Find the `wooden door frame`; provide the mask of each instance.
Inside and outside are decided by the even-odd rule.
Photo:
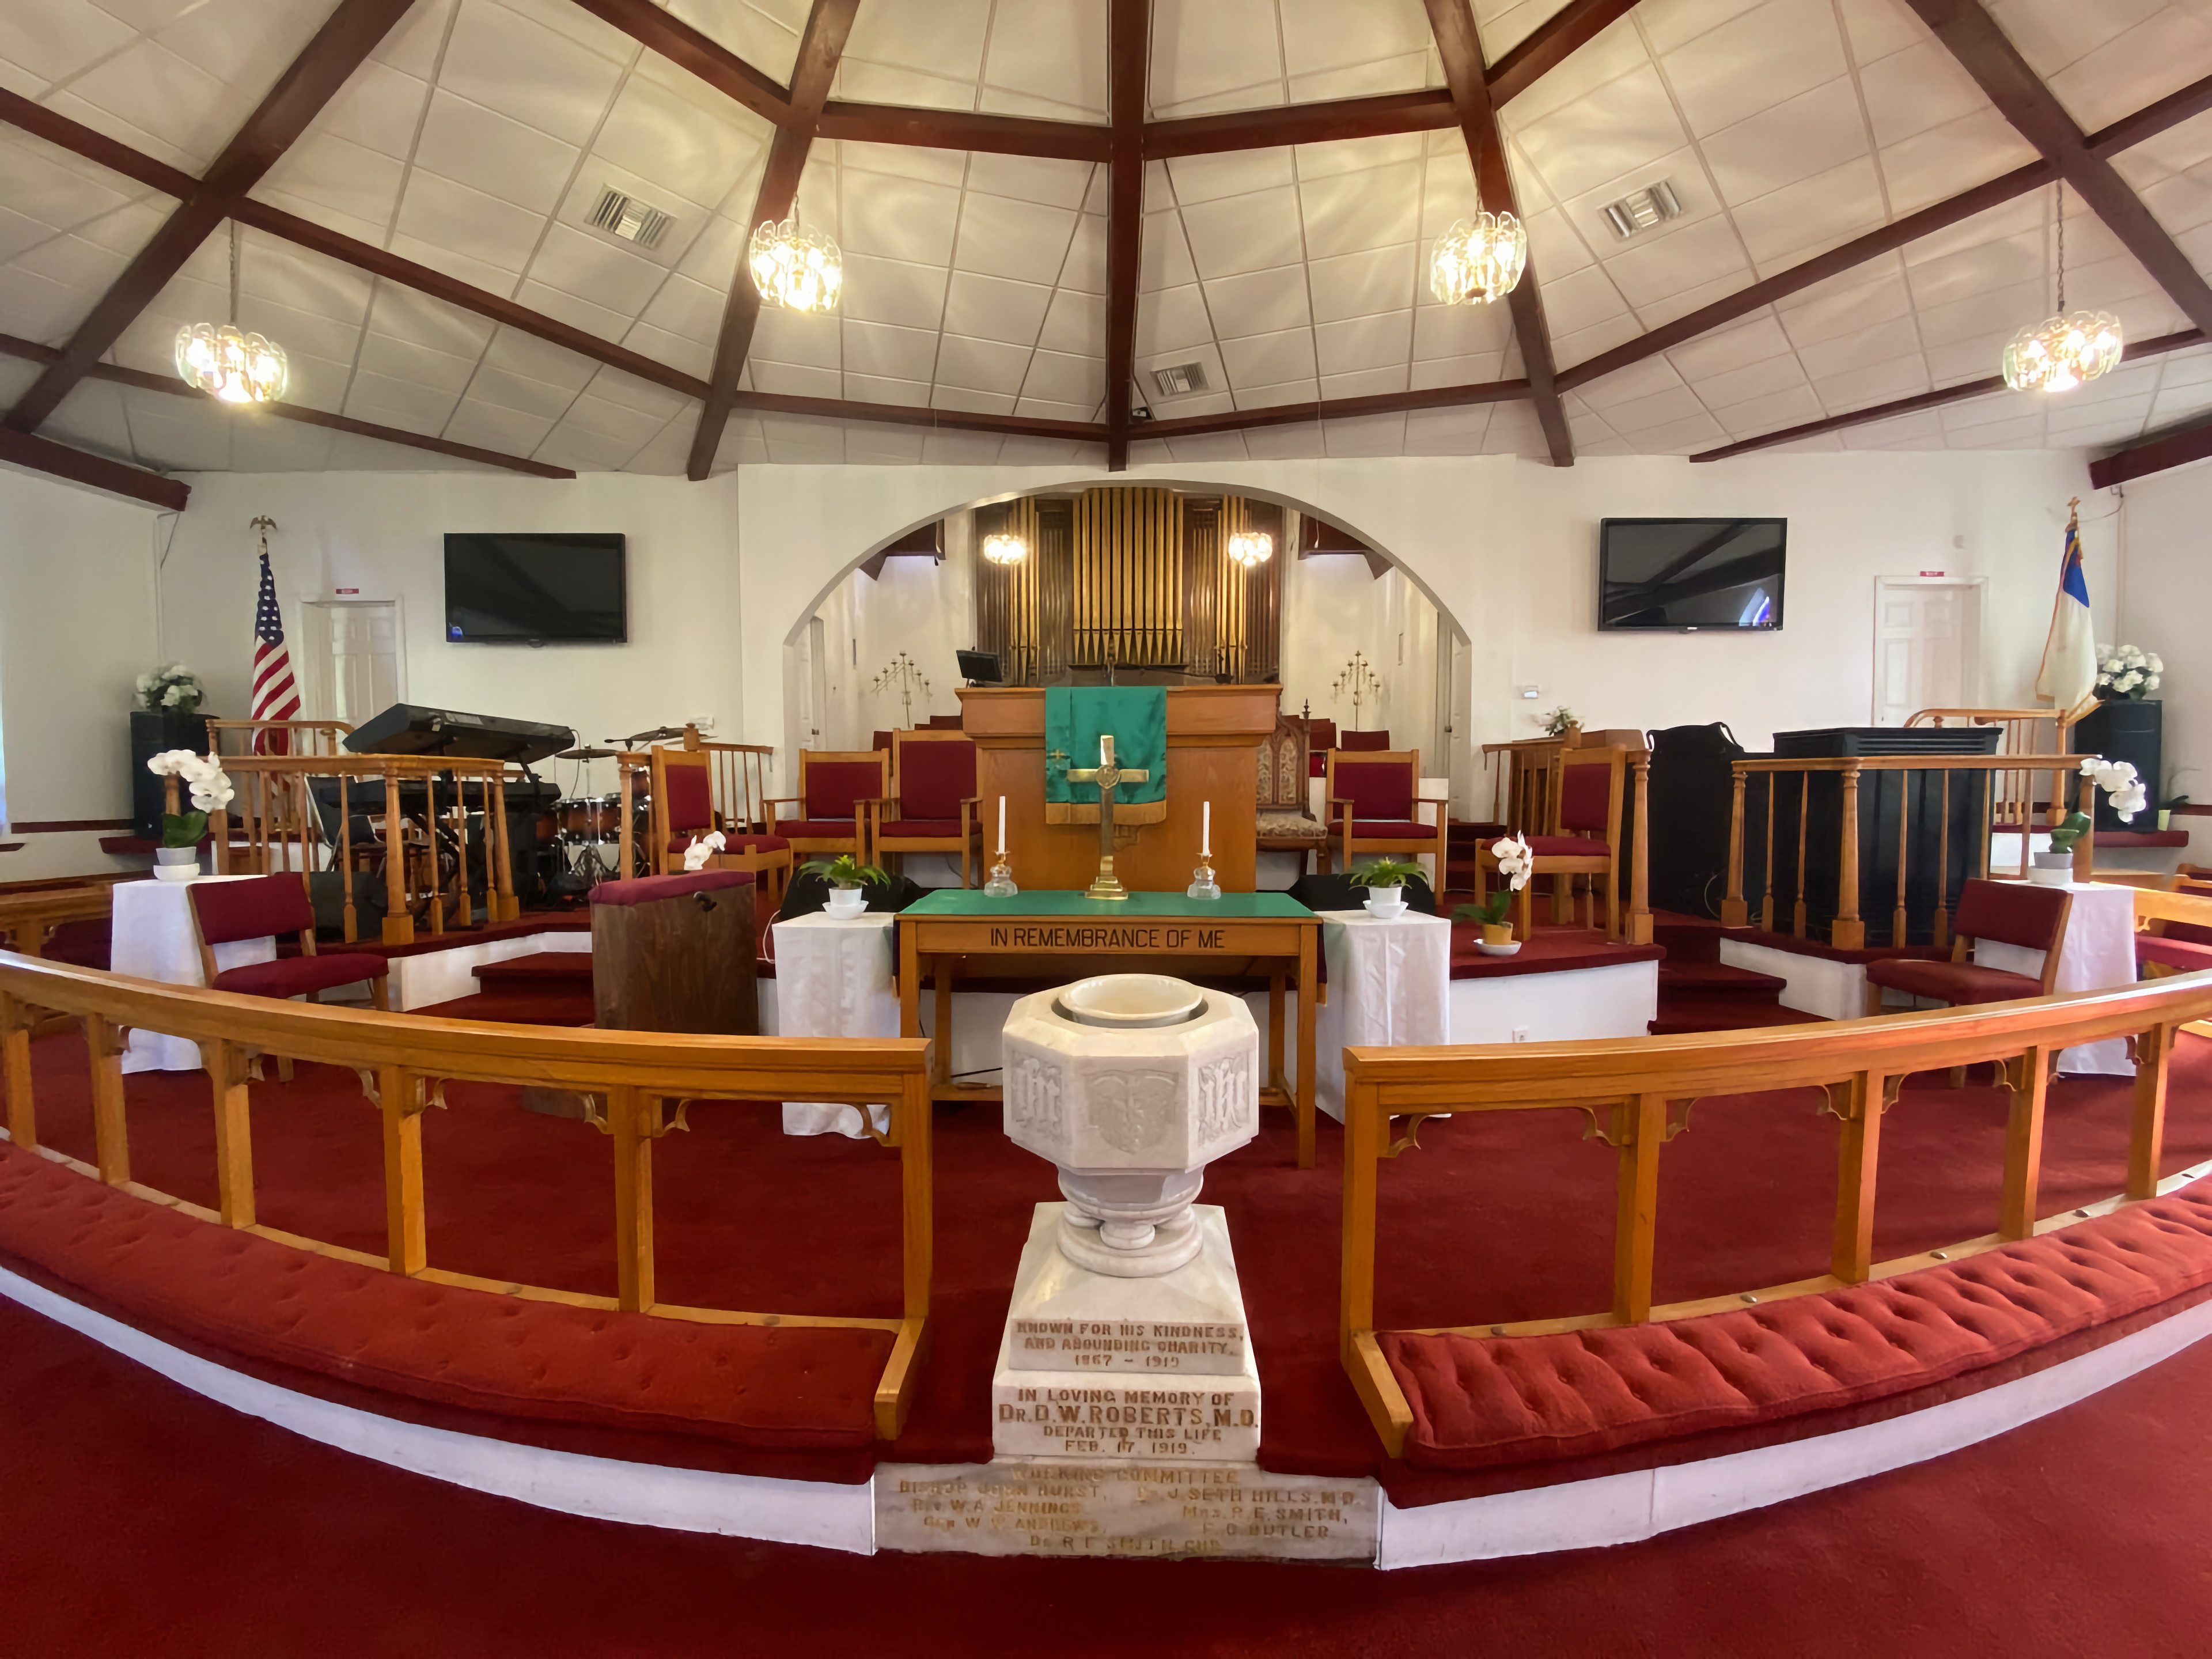
[[[319,613],[333,610],[390,606],[392,611],[395,678],[395,702],[405,703],[408,696],[407,646],[404,599],[399,594],[382,598],[320,596],[300,601],[301,644],[304,649],[308,644],[306,612],[312,609]],[[332,675],[320,689],[335,702],[334,655],[325,654],[319,672]],[[313,635],[313,649],[327,653],[330,645],[325,620],[319,616],[319,622],[325,622],[325,627]],[[308,701],[307,678],[303,663],[300,665],[303,708]],[[321,719],[338,718],[326,711],[307,714],[307,718]]]
[[[1872,674],[1870,684],[1870,717],[1878,724],[1885,703],[1881,611],[1887,590],[1948,587],[1971,590],[1972,614],[1963,631],[1962,682],[1959,707],[1981,707],[1985,703],[1982,684],[1982,632],[1988,615],[1987,596],[1989,579],[1984,576],[1877,575],[1874,580],[1875,616],[1870,641]]]

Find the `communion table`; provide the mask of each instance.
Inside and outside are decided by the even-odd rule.
[[[1255,885],[1256,785],[1259,745],[1274,732],[1279,688],[1270,684],[1167,688],[1166,815],[1161,823],[1121,827],[1116,834],[1115,873],[1129,890],[1181,893],[1191,884],[1201,843],[1201,807],[1211,802],[1216,880],[1228,893],[1249,892]],[[977,795],[989,854],[994,851],[999,798],[1006,800],[1006,841],[1016,882],[1024,888],[1081,890],[1091,883],[1099,866],[1098,830],[1094,823],[1048,824],[1045,809],[1046,749],[1045,692],[1041,689],[970,689],[960,690],[964,731],[977,744]],[[1096,765],[1096,756],[1071,757],[1076,769]]]
[[[1289,1106],[1296,1112],[1300,1167],[1312,1167],[1315,1158],[1316,1005],[1320,994],[1317,964],[1319,917],[1283,893],[1229,892],[1212,901],[1191,900],[1179,892],[1133,892],[1121,901],[1092,900],[1079,890],[1029,891],[997,898],[976,890],[945,889],[929,894],[896,915],[902,1036],[921,1036],[921,985],[929,975],[933,994],[933,1097],[942,1101],[999,1101],[1000,1088],[957,1083],[951,1076],[953,981],[1058,975],[1069,981],[1098,972],[1156,971],[1200,980],[1266,975],[1269,997],[1268,1055],[1261,1104]],[[1285,989],[1293,978],[1297,988],[1295,1080],[1285,1075]],[[1096,830],[1085,825],[1080,831],[1096,866]],[[1255,783],[1245,779],[1248,802]]]

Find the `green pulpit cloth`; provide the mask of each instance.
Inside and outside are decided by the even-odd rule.
[[[1093,769],[1098,764],[1101,737],[1109,732],[1115,738],[1116,766],[1149,774],[1145,782],[1124,781],[1115,793],[1115,824],[1157,823],[1165,817],[1166,706],[1164,687],[1072,687],[1045,690],[1045,802],[1048,823],[1097,823],[1098,793],[1095,783],[1069,781],[1067,771]]]

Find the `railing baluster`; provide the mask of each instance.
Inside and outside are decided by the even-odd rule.
[[[228,1041],[218,1040],[203,1045],[213,1094],[219,1212],[223,1225],[241,1229],[255,1225],[256,1214],[247,1079],[248,1057],[245,1048]]]
[[[648,1311],[655,1301],[652,1158],[653,1137],[658,1129],[662,1101],[634,1085],[623,1085],[610,1090],[605,1114],[611,1131],[615,1177],[615,1212],[618,1304],[627,1311]]]
[[[127,1043],[127,1033],[104,1016],[93,1013],[82,1018],[88,1057],[95,1145],[95,1161],[100,1178],[110,1185],[125,1186],[131,1180],[121,1058]]]
[[[2024,1240],[2034,1235],[2045,1115],[2052,1052],[2040,1044],[2028,1048],[2019,1060],[2021,1080],[2012,1090],[2006,1138],[1999,1237],[2007,1241]]]
[[[1613,1315],[1620,1323],[1648,1322],[1651,1312],[1659,1157],[1665,1130],[1667,1100],[1662,1094],[1641,1094],[1613,1109],[1620,1141],[1614,1261]]]
[[[1939,948],[1948,947],[1950,942],[1948,837],[1949,821],[1949,781],[1952,772],[1947,768],[1940,773],[1939,859],[1936,886],[1936,904],[1932,925],[1932,942]]]
[[[1879,1073],[1864,1072],[1850,1079],[1848,1108],[1839,1139],[1838,1194],[1831,1270],[1834,1276],[1848,1284],[1864,1283],[1871,1275],[1880,1134],[1885,1079]]]
[[[396,1064],[386,1064],[378,1067],[379,1104],[382,1124],[386,1206],[388,1267],[396,1273],[412,1277],[428,1265],[421,1133],[425,1081],[420,1075]]]
[[[1840,949],[1856,950],[1864,947],[1865,926],[1860,916],[1859,801],[1860,768],[1855,762],[1846,764],[1842,774],[1842,842],[1839,866],[1838,911],[1831,930],[1831,944]]]
[[[1725,927],[1741,927],[1746,924],[1747,917],[1742,884],[1747,774],[1739,767],[1733,769],[1730,837],[1729,852],[1727,894],[1723,905],[1721,920]]]
[[[30,1050],[30,1029],[33,1019],[33,1010],[15,998],[0,994],[0,1092],[4,1092],[7,1127],[12,1143],[27,1151],[34,1151],[38,1145]]]
[[[2125,1195],[2130,1200],[2143,1200],[2156,1197],[2162,1158],[2168,1072],[2176,1028],[2161,1023],[2138,1034],[2136,1039],[2136,1073],[2129,1158],[2129,1170]]]
[[[1775,922],[1773,847],[1778,774],[1769,771],[1765,775],[1765,817],[1764,838],[1760,928],[1771,932]]]
[[[1907,941],[1907,867],[1909,849],[1908,828],[1912,779],[1920,775],[1907,772],[1896,774],[1899,795],[1899,828],[1897,854],[1898,867],[1890,944],[1893,946],[1904,946]]]
[[[1796,891],[1793,927],[1794,936],[1802,939],[1808,935],[1808,908],[1806,897],[1808,831],[1809,821],[1810,770],[1801,770],[1797,773],[1800,781],[1800,821],[1798,828],[1796,868]]]

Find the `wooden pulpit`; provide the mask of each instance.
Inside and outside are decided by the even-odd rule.
[[[1255,816],[1259,746],[1275,729],[1279,687],[1260,684],[1171,687],[1165,693],[1168,751],[1165,819],[1116,837],[1115,872],[1131,890],[1181,892],[1190,884],[1200,850],[1202,806],[1212,803],[1212,865],[1224,890],[1253,891],[1255,874]],[[1098,871],[1098,830],[1091,824],[1048,824],[1045,818],[1045,692],[1041,689],[960,689],[965,732],[978,744],[977,793],[986,841],[986,868],[997,848],[999,798],[1006,798],[1006,842],[1017,884],[1025,890],[1084,889]],[[1074,765],[1096,764],[1094,757],[1075,759]]]

